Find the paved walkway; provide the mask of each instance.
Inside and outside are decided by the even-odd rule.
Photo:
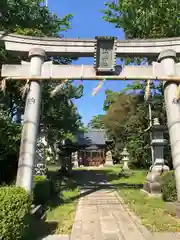
[[[106,181],[105,177],[101,173],[97,174],[92,171],[88,171],[90,172],[86,172],[86,177],[84,186],[81,192],[83,196],[80,198],[73,227],[71,236],[70,240],[162,240],[172,240],[180,239],[180,235],[178,233],[176,234],[159,233],[155,234],[150,233],[146,228],[141,225],[139,219],[131,212],[128,209],[124,204],[121,198],[117,194],[115,190],[111,188]]]

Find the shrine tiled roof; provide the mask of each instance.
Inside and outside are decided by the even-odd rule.
[[[78,145],[104,145],[106,140],[107,139],[105,130],[101,129],[90,129],[88,132],[80,133],[77,134],[77,141]]]

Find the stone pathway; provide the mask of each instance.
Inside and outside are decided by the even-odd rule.
[[[71,236],[70,240],[162,240],[172,240],[170,239],[176,240],[180,239],[180,233],[155,233],[153,234],[146,229],[146,228],[142,226],[138,218],[131,212],[128,209],[123,202],[123,200],[119,197],[114,189],[110,188],[103,175],[99,174],[97,175],[92,171],[86,172],[86,183],[89,185],[85,185],[81,192],[83,196],[80,198],[77,209],[75,220],[73,227]],[[89,180],[93,178],[93,182]]]
[[[78,204],[74,224],[72,230],[71,236],[63,235],[65,236],[55,235],[50,235],[42,240],[180,240],[180,233],[152,233],[145,228],[145,227],[141,225],[139,218],[136,217],[133,212],[129,210],[117,193],[108,183],[105,178],[103,174],[97,171],[93,171],[92,172],[90,168],[89,171],[82,171],[82,176],[79,183],[81,187],[81,197]]]
[[[138,226],[138,224],[133,220],[124,207],[120,202],[114,190],[107,190],[99,190],[81,198],[78,205],[75,221],[72,231],[71,240],[124,240],[129,240],[134,239],[142,240],[146,239],[144,235],[148,232],[141,230],[142,226]]]

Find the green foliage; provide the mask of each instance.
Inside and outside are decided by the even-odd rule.
[[[18,187],[1,187],[0,190],[0,240],[24,240],[23,236],[25,235],[26,229],[28,223],[29,211],[31,202],[27,193],[25,190]]]
[[[106,97],[104,102],[103,109],[105,111],[107,111],[112,104],[116,102],[118,95],[119,97],[119,92],[113,92],[113,91],[108,89],[108,90],[105,91]]]
[[[102,114],[98,114],[100,115],[93,116],[93,117],[89,123],[88,124],[88,128],[100,129],[104,129],[104,115]]]
[[[65,31],[71,27],[72,14],[69,14],[63,17],[59,17],[51,12],[48,8],[44,6],[43,1],[39,0],[0,0],[0,31],[4,31],[4,34],[13,33],[34,36],[49,36],[62,38],[63,37],[59,32]],[[73,135],[81,125],[81,118],[75,106],[72,101],[72,99],[76,99],[81,97],[83,93],[83,85],[74,86],[72,82],[67,83],[57,95],[53,97],[49,96],[52,89],[60,82],[50,82],[44,81],[42,110],[40,124],[40,129],[47,130],[48,138],[48,144],[53,148],[54,141],[63,139],[67,136],[73,138]],[[17,123],[21,123],[21,115],[24,113],[25,99],[22,99],[20,88],[25,84],[21,81],[7,81],[5,94],[0,92],[0,106],[3,111],[3,115],[9,118],[7,125],[4,119],[3,128],[0,127],[0,135],[4,136],[0,140],[0,159],[1,179],[3,176],[3,181],[9,180],[10,176],[14,177],[17,167],[17,159],[19,151],[20,139],[20,131],[21,129],[18,124],[12,123],[13,118]],[[0,68],[2,64],[20,64],[21,59],[27,61],[27,57],[21,57],[12,55],[4,49],[4,46],[0,46]],[[53,60],[53,64],[70,64],[73,60],[70,58],[65,58],[50,56],[48,60]],[[9,171],[13,171],[13,174]]]
[[[161,180],[161,184],[162,196],[164,201],[172,202],[177,201],[177,192],[176,187],[175,176],[174,171],[169,171],[167,172],[166,172],[162,175]]]
[[[41,0],[20,0],[22,1],[16,0],[1,0],[0,5],[1,16],[2,20],[0,24],[0,29],[6,31],[4,32],[17,33],[26,35],[47,36],[58,36],[58,32],[67,30],[70,26],[70,21],[72,17],[71,13],[61,18],[54,14],[50,12],[48,8],[44,6],[40,6]]]
[[[105,10],[101,11],[104,13],[104,20],[108,22],[113,24],[117,28],[121,28],[124,29],[125,39],[144,39],[151,38],[174,37],[178,37],[180,34],[180,7],[179,0],[159,0],[161,1],[153,0],[138,0],[134,1],[126,0],[119,0],[115,2],[105,2]],[[126,59],[126,63],[132,62],[138,64],[146,62],[147,58],[142,58]],[[151,62],[156,59],[148,57],[148,62]]]
[[[51,92],[54,88],[54,84],[50,83],[45,83],[43,90],[43,105],[41,117],[41,129],[45,129],[47,132],[48,136],[47,136],[49,143],[54,144],[55,140],[59,140],[63,139],[67,137],[71,137],[72,139],[72,134],[76,132],[81,125],[81,118],[78,112],[76,107],[71,100],[74,98],[80,98],[83,93],[83,89],[82,85],[77,87],[69,83],[65,85],[60,89],[55,96],[51,97]]]
[[[34,179],[33,200],[36,205],[42,204],[42,205],[46,203],[50,198],[51,194],[51,189],[50,180],[45,176],[38,175],[34,177]]]
[[[107,131],[110,139],[113,139],[115,143],[114,155],[116,159],[121,159],[119,154],[122,150],[125,145],[127,147],[130,154],[131,162],[135,167],[140,167],[147,168],[151,163],[150,135],[149,131],[145,131],[149,126],[149,104],[151,104],[152,114],[152,118],[159,117],[161,124],[166,124],[166,116],[163,98],[163,94],[161,86],[154,83],[151,84],[151,98],[149,102],[144,102],[144,94],[146,83],[143,81],[129,83],[124,89],[122,89],[119,93],[110,91],[106,91],[106,97],[105,102],[107,111],[104,120]],[[166,157],[170,163],[171,159],[169,148],[167,145]],[[167,140],[169,136],[165,136]]]
[[[20,139],[21,128],[19,125],[12,122],[6,111],[4,111],[0,110],[0,183],[4,182],[8,183],[15,179],[16,174],[18,158]]]
[[[34,1],[26,0],[13,0],[9,1],[3,0],[0,3],[1,20],[0,25],[0,31],[5,31],[5,33],[16,33],[25,35],[38,36],[55,36],[60,37],[59,34],[60,31],[64,31],[70,28],[70,22],[73,16],[70,14],[63,17],[59,17],[55,14],[51,13],[47,7],[40,5],[42,1],[38,0],[32,0]],[[0,102],[3,101],[3,102],[10,113],[12,118],[16,114],[17,108],[21,114],[24,112],[24,101],[21,96],[20,89],[23,83],[16,81],[9,81],[7,85],[6,97],[0,95]],[[15,64],[20,62],[20,60],[27,60],[27,58],[22,58],[13,56],[12,57],[10,53],[6,52],[4,48],[0,48],[0,64],[11,63]],[[71,63],[71,59],[65,58],[61,58],[57,57],[52,59],[56,64],[61,63],[67,64]]]
[[[138,0],[134,1],[124,0],[119,0],[118,3],[105,3],[106,9],[104,12],[104,19],[109,22],[114,24],[116,28],[123,28],[125,33],[125,37],[129,39],[136,38],[152,38],[171,37],[175,37],[180,35],[180,6],[178,0],[165,0],[161,1],[153,0]]]
[[[51,13],[47,7],[40,5],[42,1],[38,0],[32,0],[34,1],[26,0],[2,0],[0,3],[0,20],[0,31],[5,31],[5,34],[10,33],[14,33],[33,36],[55,36],[59,37],[59,32],[67,30],[70,26],[70,22],[73,16],[70,14],[63,17],[59,17],[55,14]],[[9,81],[7,85],[6,97],[4,98],[2,95],[2,100],[10,112],[12,118],[16,113],[17,108],[22,115],[24,108],[24,101],[21,96],[20,89],[23,83],[16,81]],[[14,64],[20,63],[20,60],[27,60],[27,58],[22,58],[14,56],[7,52],[6,52],[4,48],[0,48],[0,65],[9,63]],[[70,63],[71,59],[57,57],[53,59],[55,63]]]

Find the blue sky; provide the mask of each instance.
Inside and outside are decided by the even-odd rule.
[[[72,28],[65,33],[65,37],[74,38],[78,37],[83,38],[93,38],[96,36],[116,36],[119,40],[124,38],[123,29],[116,29],[111,23],[105,22],[102,18],[103,14],[99,11],[104,9],[104,0],[93,0],[89,1],[81,0],[48,0],[48,5],[50,10],[55,13],[59,16],[63,16],[66,14],[71,13],[75,16],[72,21]],[[111,89],[114,91],[118,91],[126,85],[124,81],[106,81],[101,89],[96,96],[92,97],[91,93],[92,93],[93,88],[97,85],[98,81],[83,81],[84,89],[84,96],[80,99],[75,102],[82,117],[84,123],[87,124],[91,120],[92,116],[103,113],[103,105],[105,97],[105,89]],[[80,58],[79,60],[74,62],[74,64],[84,64],[88,65],[93,63],[93,58]]]

